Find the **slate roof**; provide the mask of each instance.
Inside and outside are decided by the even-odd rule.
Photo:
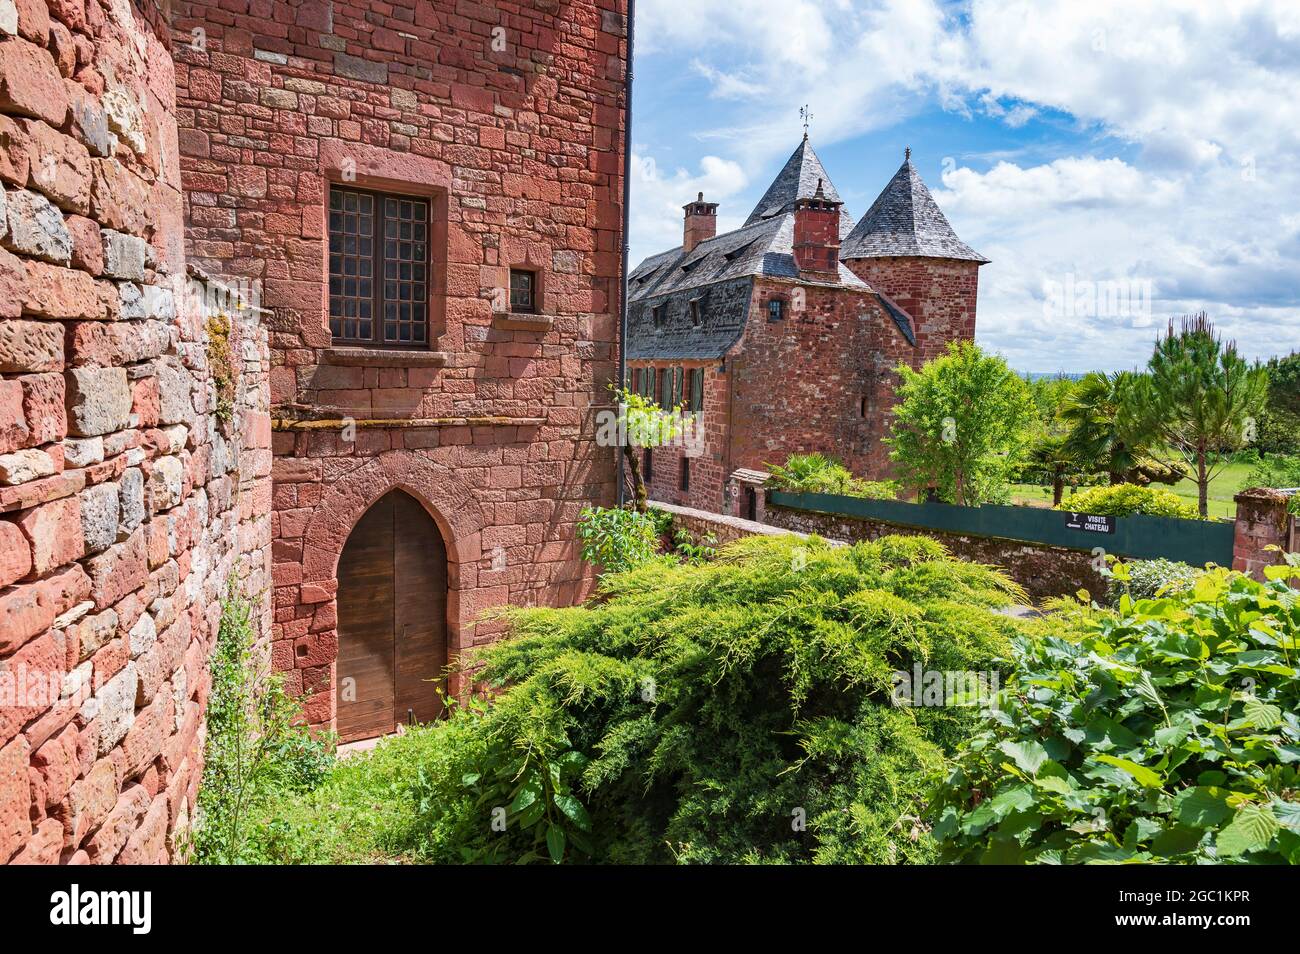
[[[793,255],[794,213],[776,215],[702,242],[688,253],[679,247],[647,258],[629,274],[629,316],[627,350],[629,359],[711,359],[723,356],[736,342],[745,327],[754,277],[799,278]],[[840,285],[868,292],[871,288],[841,263],[838,268]],[[691,322],[690,301],[697,300],[698,327]],[[655,327],[653,309],[662,306],[659,328]]]
[[[793,258],[794,212],[789,212],[767,218],[701,242],[688,253],[680,247],[647,258],[629,274],[629,302],[705,285],[716,281],[742,276],[759,276],[797,279],[799,274]],[[863,289],[869,287],[841,263],[839,270],[839,280],[842,284]]]
[[[825,169],[805,136],[754,208],[745,222],[745,226],[785,213],[792,212],[797,199],[814,197],[821,183],[825,198],[838,202],[842,201]],[[853,218],[841,206],[840,219],[840,231],[841,239],[845,238],[853,227]]]
[[[720,358],[738,341],[746,326],[752,295],[753,277],[744,275],[699,286],[694,286],[639,300],[629,299],[629,316],[626,357],[631,360],[662,359],[684,359],[707,360]],[[691,301],[696,302],[699,325],[692,323]],[[657,325],[654,309],[661,309]]]
[[[679,247],[646,258],[629,274],[627,357],[632,360],[665,359],[711,359],[723,356],[739,339],[747,322],[754,277],[799,279],[793,255],[794,207],[798,199],[815,197],[820,185],[824,198],[842,201],[806,137],[780,171],[742,227],[699,243],[690,253]],[[841,236],[844,241],[839,268],[839,283],[846,288],[875,292],[842,263],[847,258],[887,255],[913,255],[986,261],[959,241],[908,159],[857,227],[841,207]],[[904,310],[877,292],[879,303],[910,343],[916,344],[912,321]],[[849,254],[851,240],[856,254]]]
[[[984,263],[989,262],[959,239],[911,162],[909,153],[903,164],[843,243],[840,254],[842,259],[902,256],[946,258]]]

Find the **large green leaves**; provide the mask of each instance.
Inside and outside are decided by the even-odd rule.
[[[1294,571],[1264,583],[1223,570],[1209,570],[1187,588],[1153,599],[1122,601],[1119,610],[1086,616],[1091,632],[1079,641],[1017,640],[1016,667],[981,732],[972,738],[954,763],[931,808],[944,857],[987,863],[990,859],[1056,862],[1295,862],[1300,859],[1300,806],[1287,794],[1300,789],[1300,685],[1295,668],[1300,627],[1300,593],[1286,585]]]

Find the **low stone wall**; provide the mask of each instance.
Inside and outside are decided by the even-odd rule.
[[[807,534],[727,515],[723,515],[686,507],[652,501],[650,506],[673,514],[673,529],[685,529],[698,541],[711,536],[719,547],[747,536],[759,535],[780,536],[793,532],[800,537]]]
[[[1001,568],[1036,601],[1084,590],[1099,600],[1106,592],[1106,581],[1093,566],[1094,556],[1088,552],[988,537],[944,533],[867,519],[798,510],[774,505],[769,499],[766,505],[766,519],[772,526],[852,542],[870,540],[892,534],[929,536],[944,544],[956,557]]]
[[[255,312],[233,313],[217,324],[190,294],[184,257],[172,66],[161,11],[152,0],[50,4],[41,0],[0,1],[0,433],[0,863],[154,863],[176,860],[180,834],[188,827],[203,769],[204,716],[210,685],[209,661],[227,580],[260,602],[262,630],[269,628],[271,453],[267,338]]]

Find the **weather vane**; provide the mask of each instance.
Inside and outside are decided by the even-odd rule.
[[[813,114],[809,110],[809,106],[806,104],[798,110],[803,121],[804,138],[807,139],[810,120],[813,118]]]

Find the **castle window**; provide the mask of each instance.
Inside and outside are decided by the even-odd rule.
[[[510,285],[510,309],[512,313],[527,314],[536,313],[536,273],[532,271],[512,268],[509,275]]]
[[[642,477],[644,484],[649,485],[653,480],[653,457],[651,448],[645,448],[643,454]]]
[[[657,331],[662,330],[665,316],[665,305],[660,304],[652,307],[652,316],[654,328]]]
[[[689,302],[690,316],[692,327],[699,327],[700,323],[700,305],[698,299],[693,299]]]
[[[680,490],[683,492],[689,492],[690,488],[690,460],[684,453],[681,458],[680,479]]]
[[[768,303],[768,320],[774,322],[783,320],[784,315],[784,301],[781,299],[771,299]]]
[[[340,343],[421,348],[428,346],[428,303],[430,204],[429,199],[330,186],[328,220],[329,264],[329,317],[332,337]]]

